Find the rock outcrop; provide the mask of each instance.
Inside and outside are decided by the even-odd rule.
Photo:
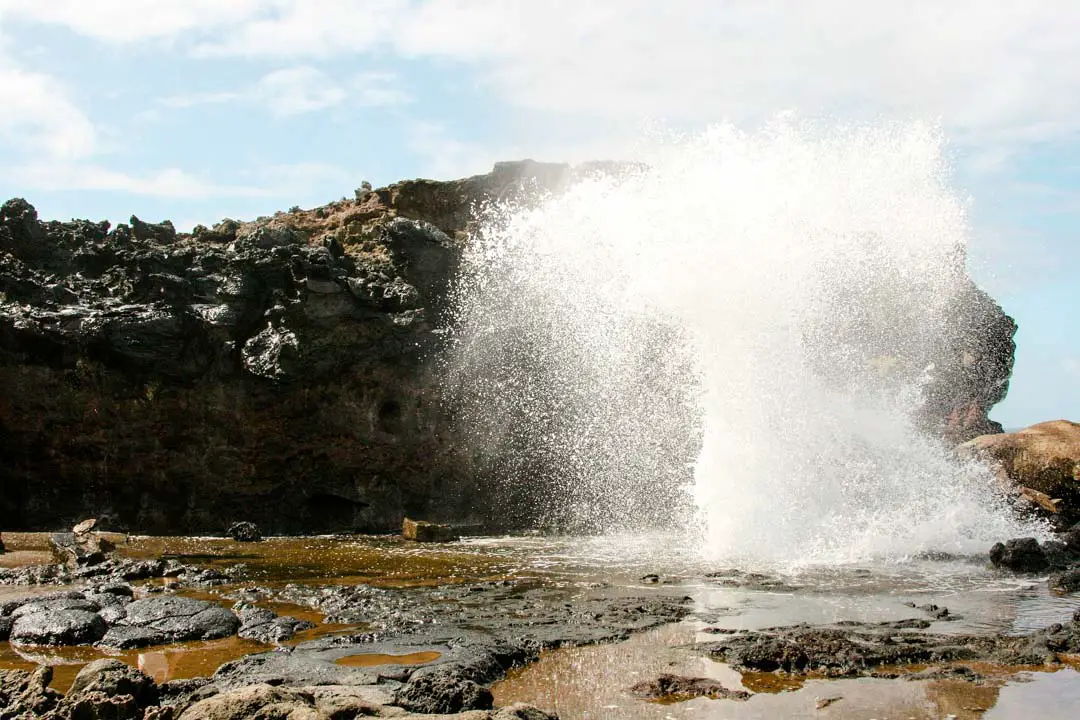
[[[1031,503],[1047,511],[1062,530],[1080,521],[1080,425],[1066,420],[1058,420],[1037,424],[1017,432],[981,435],[958,447],[960,454],[983,458],[996,468],[1002,481],[1016,490]]]
[[[226,221],[187,234],[133,217],[129,224],[41,221],[32,205],[18,198],[0,207],[0,512],[6,529],[54,529],[87,516],[107,518],[112,528],[151,533],[216,533],[239,517],[268,533],[397,530],[406,515],[440,521],[484,520],[482,482],[439,396],[436,365],[457,261],[478,204],[529,192],[531,188],[559,189],[577,174],[612,169],[599,164],[582,168],[528,162],[498,164],[490,174],[450,182],[406,181],[311,210],[296,210],[249,222]],[[971,310],[958,319],[954,343],[945,350],[927,406],[928,423],[959,441],[990,428],[985,413],[1005,392],[1012,361],[1012,323],[990,299],[972,287]],[[674,483],[652,493],[659,507],[671,506]]]

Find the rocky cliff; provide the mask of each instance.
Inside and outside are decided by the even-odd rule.
[[[500,164],[489,174],[452,182],[408,181],[377,190],[358,189],[356,198],[248,222],[230,221],[179,235],[169,223],[146,223],[43,222],[25,200],[9,200],[0,210],[0,524],[8,528],[54,528],[94,514],[111,520],[114,527],[153,533],[219,532],[233,519],[253,520],[269,532],[397,529],[404,514],[462,520],[486,506],[466,448],[456,439],[438,395],[435,363],[449,287],[475,205],[535,186],[557,188],[574,174],[567,166],[525,162]],[[958,319],[954,342],[944,349],[927,407],[930,423],[958,441],[987,431],[986,411],[1004,395],[1012,362],[1014,324],[989,298],[972,287],[972,310]]]

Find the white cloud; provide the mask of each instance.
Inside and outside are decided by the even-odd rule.
[[[70,164],[55,162],[32,162],[3,173],[4,178],[27,189],[48,191],[69,190],[119,191],[140,195],[177,198],[204,198],[224,196],[243,197],[263,196],[271,193],[267,189],[250,186],[233,186],[213,184],[177,168],[169,168],[139,177],[91,163]]]
[[[848,119],[894,117],[940,120],[955,143],[976,150],[975,165],[991,171],[1031,144],[1068,138],[1080,131],[1080,4],[1072,0],[951,0],[870,1],[866,0],[666,0],[370,0],[361,4],[348,0],[70,0],[0,0],[0,8],[23,20],[64,24],[79,33],[114,43],[132,43],[151,38],[171,38],[202,57],[319,58],[441,59],[466,65],[485,87],[524,116],[539,114],[557,117],[563,126],[586,121],[635,126],[646,117],[698,124],[724,118],[751,125],[784,110]],[[330,107],[351,89],[301,83],[302,76],[279,76],[279,114]],[[355,93],[375,105],[401,99],[386,87]],[[219,93],[202,101],[225,101]]]
[[[325,57],[362,52],[387,45],[397,30],[410,22],[415,3],[408,0],[366,0],[362,3],[351,0],[270,0],[264,3],[268,12],[250,15],[247,20],[219,37],[200,44],[195,54],[206,56],[286,57]]]
[[[98,134],[93,124],[70,100],[63,85],[52,77],[6,65],[4,59],[0,58],[0,140],[20,150],[38,152],[58,158],[71,159],[85,157],[94,151],[98,143]]]
[[[254,89],[253,96],[265,104],[273,114],[281,116],[295,115],[319,110],[340,104],[346,97],[345,91],[323,73],[308,65],[274,71],[264,76]]]
[[[161,104],[167,107],[180,109],[210,104],[220,104],[232,102],[248,102],[265,106],[270,113],[279,116],[292,116],[334,107],[345,103],[361,107],[387,107],[405,104],[412,101],[411,95],[394,85],[397,81],[395,74],[383,72],[367,72],[359,74],[344,84],[340,84],[318,69],[304,65],[272,71],[265,75],[251,88],[241,91],[223,91],[174,96],[162,99]]]
[[[169,168],[142,175],[135,175],[91,163],[31,162],[0,171],[0,179],[30,190],[56,191],[61,190],[115,191],[147,196],[192,199],[231,197],[291,198],[309,191],[313,187],[326,184],[345,185],[349,179],[347,173],[335,166],[319,163],[306,163],[271,165],[258,168],[249,172],[249,182],[242,184],[221,184],[200,177],[178,168]]]
[[[76,33],[109,42],[124,43],[137,43],[179,35],[195,30],[204,30],[232,24],[252,18],[278,4],[272,0],[0,0],[0,12],[13,19],[67,26]]]
[[[349,83],[349,101],[361,107],[388,107],[408,104],[413,101],[411,95],[397,85],[400,81],[394,73],[372,71],[359,74]]]

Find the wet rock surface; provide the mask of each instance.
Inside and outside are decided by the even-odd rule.
[[[1061,655],[1076,653],[1080,648],[1080,625],[1074,620],[1066,624],[1055,624],[1045,630],[1024,636],[939,634],[893,629],[885,625],[847,623],[840,627],[824,627],[801,625],[727,634],[719,641],[697,644],[694,649],[705,655],[728,662],[737,670],[799,674],[813,673],[828,677],[871,676],[881,667],[954,662],[986,662],[1001,665],[1042,665],[1060,662]]]
[[[644,699],[674,701],[699,697],[708,697],[714,699],[748,700],[751,696],[749,692],[725,688],[721,683],[711,679],[665,674],[655,679],[634,684],[630,689],[633,694]]]

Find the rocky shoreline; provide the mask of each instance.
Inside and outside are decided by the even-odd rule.
[[[708,622],[680,585],[655,574],[640,578],[648,593],[600,582],[587,585],[520,579],[395,588],[327,583],[268,585],[250,581],[242,564],[224,572],[165,559],[140,560],[111,556],[90,565],[67,564],[0,569],[0,584],[83,583],[85,587],[26,596],[0,604],[0,639],[27,649],[91,644],[103,652],[235,636],[260,642],[268,649],[229,660],[209,676],[160,682],[108,656],[85,665],[65,695],[48,687],[52,670],[0,670],[0,717],[217,719],[258,717],[325,718],[440,716],[541,720],[556,716],[523,704],[494,709],[491,685],[552,649],[618,642],[645,631],[683,621]],[[1024,635],[934,633],[931,622],[953,619],[947,608],[929,605],[918,608],[924,617],[901,617],[892,621],[783,626],[749,631],[711,625],[699,631],[712,638],[686,647],[687,652],[727,663],[733,670],[799,678],[949,679],[979,684],[983,665],[1053,669],[1080,653],[1080,608],[1071,619]],[[1044,575],[1054,564],[1072,574],[1080,570],[1080,526],[1048,543],[1018,539],[994,548],[988,557],[1005,572]],[[625,689],[634,696],[672,701],[697,697],[743,702],[754,695],[707,678],[662,675]],[[312,623],[269,610],[284,603],[317,611],[326,623],[354,629],[300,642],[289,642]],[[789,592],[798,590],[766,576],[728,571],[697,579],[723,587]],[[212,601],[189,596],[213,590]]]

